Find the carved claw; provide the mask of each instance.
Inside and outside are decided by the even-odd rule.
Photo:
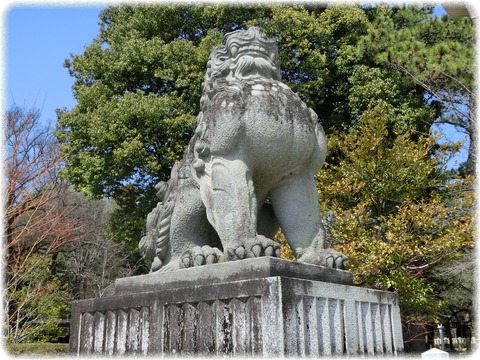
[[[238,259],[243,259],[245,256],[245,250],[243,246],[239,246],[241,247],[236,248],[234,252]]]
[[[227,261],[230,261],[241,260],[245,258],[245,248],[241,245],[236,245],[238,246],[228,248],[224,250],[225,256]]]
[[[181,259],[180,262],[180,268],[188,268],[192,267],[193,263],[192,259],[192,255],[190,251],[188,251],[183,254]]]
[[[201,247],[197,246],[190,250],[185,251],[181,257],[179,263],[179,268],[187,268],[222,262],[224,261],[224,257],[222,252],[217,248],[213,248],[207,245]]]
[[[265,249],[265,256],[278,257],[280,257],[280,247],[268,246]]]
[[[225,252],[227,260],[231,261],[244,259],[247,258],[253,258],[263,256],[271,256],[278,257],[280,254],[280,245],[274,241],[265,237],[261,235],[257,235],[255,238],[247,240],[242,244],[232,248],[227,248]]]
[[[259,257],[261,254],[262,249],[260,245],[257,244],[253,246],[251,250],[254,256],[255,257]]]
[[[308,251],[299,258],[297,260],[300,262],[308,263],[322,266],[326,266],[332,268],[340,269],[345,270],[348,262],[346,257],[342,254],[332,249],[324,249],[320,251]]]
[[[151,272],[155,272],[159,270],[163,265],[163,262],[157,257],[155,257],[153,262],[151,266]]]
[[[276,257],[280,255],[280,245],[274,241],[265,237],[266,236],[258,235],[254,238],[246,242],[246,248],[251,250],[247,250],[247,258],[250,258],[262,256],[271,256]]]
[[[214,254],[210,254],[206,257],[205,262],[207,265],[209,264],[212,264],[217,262],[217,256]]]

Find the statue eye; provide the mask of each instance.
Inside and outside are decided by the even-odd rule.
[[[237,55],[238,51],[238,46],[234,45],[232,45],[230,49],[230,52],[233,58],[234,57]]]
[[[273,62],[277,61],[276,60],[276,54],[275,52],[271,52],[269,55],[270,60]]]

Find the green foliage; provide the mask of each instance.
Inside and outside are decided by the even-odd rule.
[[[462,90],[462,86],[473,87],[473,74],[474,30],[471,17],[463,17],[452,21],[449,17],[435,18],[430,16],[430,11],[414,6],[398,8],[389,8],[385,5],[375,9],[376,20],[372,21],[368,31],[368,37],[364,37],[364,46],[375,54],[375,59],[380,63],[386,62],[403,67],[420,81],[424,82],[439,81],[443,88],[455,87],[458,91]]]
[[[349,270],[353,272],[357,283],[385,290],[395,290],[399,295],[404,318],[408,320],[422,318],[431,321],[438,320],[445,306],[437,289],[433,274],[436,266],[450,260],[460,258],[464,251],[473,248],[473,195],[464,189],[472,185],[472,179],[457,179],[448,183],[439,171],[439,161],[449,157],[439,155],[450,150],[441,148],[434,157],[430,154],[436,140],[429,136],[414,136],[413,132],[388,132],[386,112],[379,110],[366,111],[356,127],[345,133],[334,133],[329,140],[330,161],[317,175],[318,186],[322,209],[327,219],[327,230],[332,244],[349,258]]]
[[[329,139],[329,150],[333,155],[329,162],[336,165],[328,165],[324,171],[326,176],[332,176],[336,181],[326,187],[326,191],[330,191],[330,186],[335,186],[339,181],[343,181],[347,187],[338,201],[342,201],[345,208],[355,205],[358,199],[364,197],[370,199],[367,210],[377,215],[386,215],[393,211],[395,206],[409,198],[417,198],[425,194],[432,183],[432,176],[435,172],[436,159],[428,156],[435,142],[433,138],[423,137],[417,142],[413,142],[410,138],[412,133],[405,133],[397,132],[392,140],[387,127],[386,112],[382,111],[368,111],[356,127],[351,129],[348,137],[337,133]],[[341,172],[329,173],[330,169],[341,169]]]
[[[436,123],[452,125],[467,134],[469,142],[469,155],[466,163],[462,165],[468,174],[474,174],[475,162],[474,147],[477,140],[473,126],[475,109],[474,81],[475,35],[472,19],[467,16],[453,20],[447,16],[441,18],[431,17],[429,10],[414,6],[390,8],[386,6],[381,6],[372,10],[373,21],[369,25],[366,36],[361,39],[359,45],[377,66],[393,70],[403,77],[405,81],[416,85],[411,90],[411,94],[417,94],[431,105]],[[419,113],[417,118],[425,122],[424,133],[429,129],[431,122]]]

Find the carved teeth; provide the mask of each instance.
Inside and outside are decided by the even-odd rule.
[[[232,54],[236,53],[249,52],[247,51],[254,52],[259,52],[267,56],[269,55],[267,51],[263,46],[257,45],[251,45],[247,46],[244,46],[242,47],[237,51],[236,47],[232,46],[231,51]],[[236,48],[235,49],[235,50],[232,49]]]

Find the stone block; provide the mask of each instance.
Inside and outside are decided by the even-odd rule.
[[[154,273],[158,283],[148,276],[143,278],[143,285],[136,287],[141,281],[129,283],[130,278],[117,280],[114,296],[73,302],[72,312],[70,350],[72,354],[84,355],[97,354],[113,355],[132,354],[175,354],[183,356],[227,355],[242,356],[262,355],[270,357],[293,356],[362,355],[395,354],[402,351],[403,344],[397,295],[393,293],[357,287],[342,283],[347,278],[337,278],[340,283],[308,279],[315,272],[310,265],[289,262],[281,259],[260,258],[246,261],[205,266],[198,269],[197,278],[189,279],[194,269],[182,270],[165,274]],[[235,279],[233,264],[243,269],[248,268],[252,269],[251,275]],[[207,275],[213,268],[217,274],[225,274],[214,281],[207,280]],[[319,267],[315,275],[327,280],[323,273],[326,268]],[[185,282],[183,286],[179,272],[183,272]],[[176,279],[172,282],[165,279],[170,276]],[[253,268],[259,270],[256,278]]]
[[[348,285],[353,285],[353,277],[350,272],[342,270],[271,257],[260,257],[238,261],[233,261],[173,271],[166,273],[157,273],[117,279],[115,283],[115,294],[131,294],[141,292],[190,286],[260,278],[276,276],[280,276]]]

